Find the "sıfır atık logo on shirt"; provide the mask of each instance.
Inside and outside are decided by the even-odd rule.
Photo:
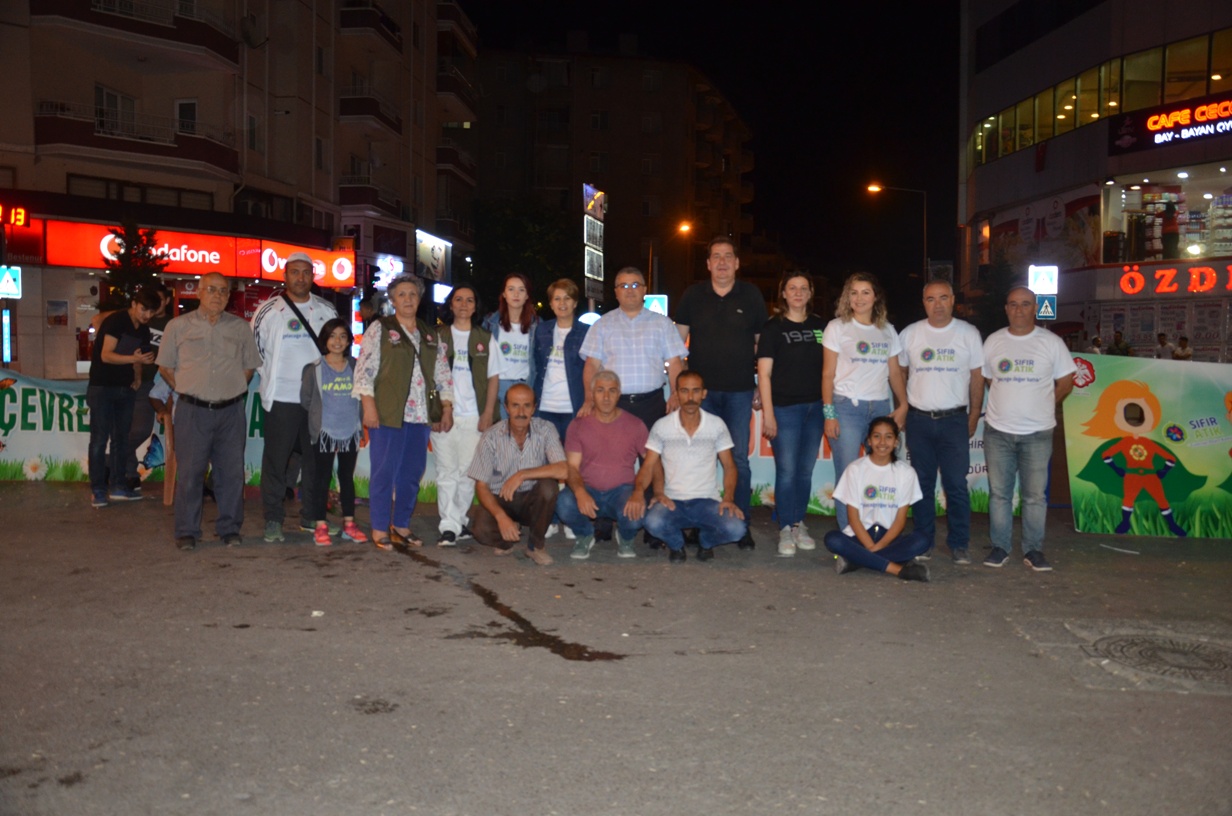
[[[1034,371],[1034,360],[1030,359],[1021,359],[1011,360],[1007,358],[1003,358],[998,362],[997,367],[998,371],[1004,374],[1011,373],[1032,374]]]
[[[1013,369],[1013,363],[1009,359],[1003,358],[998,362],[997,367],[998,371],[1002,373],[1010,373]]]
[[[874,485],[869,485],[864,489],[863,494],[866,499],[871,500],[876,499],[878,495],[878,488]]]
[[[858,341],[856,348],[857,352],[861,354],[867,354],[871,348],[870,344],[866,341]]]
[[[954,362],[956,359],[956,351],[952,348],[940,348],[936,349],[926,348],[921,351],[920,356],[921,361],[925,363],[936,362]]]
[[[301,323],[298,319],[293,317],[294,318],[289,319],[287,325],[288,330],[292,332],[296,332],[300,331],[301,327]]]

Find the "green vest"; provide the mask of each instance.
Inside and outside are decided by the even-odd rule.
[[[381,336],[381,363],[374,382],[374,398],[377,408],[379,421],[382,426],[397,428],[402,426],[416,357],[414,345],[395,316],[386,316],[379,319],[383,329]],[[425,387],[429,391],[435,388],[434,374],[437,351],[437,332],[418,319],[416,323],[420,336],[420,366],[424,377]],[[397,342],[391,341],[393,336],[399,337]]]
[[[488,375],[487,370],[490,357],[491,334],[472,321],[472,327],[469,333],[468,346],[468,356],[472,379],[473,389],[476,395],[477,406],[481,416],[485,410],[488,384]],[[454,362],[454,353],[451,344],[448,359],[451,369]],[[448,326],[440,331],[449,331]]]

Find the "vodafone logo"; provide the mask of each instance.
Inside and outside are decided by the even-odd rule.
[[[267,274],[278,272],[285,274],[286,258],[282,256],[272,247],[267,247],[262,251],[261,260],[262,269]],[[313,263],[313,273],[314,281],[319,282],[325,278],[326,272],[326,263],[314,258]]]
[[[154,249],[154,254],[174,262],[207,264],[216,267],[221,261],[221,254],[217,251],[193,249],[186,242],[178,247],[171,246],[168,242]],[[123,242],[110,232],[99,242],[99,250],[104,259],[118,262],[120,253],[123,249]]]
[[[347,281],[352,279],[353,273],[353,267],[351,261],[344,257],[334,260],[331,271],[335,279],[339,281]]]

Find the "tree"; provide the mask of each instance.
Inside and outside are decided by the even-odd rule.
[[[504,199],[477,202],[473,281],[479,290],[487,310],[495,310],[503,277],[510,272],[522,272],[531,280],[533,300],[542,299],[548,285],[559,278],[570,278],[581,286],[583,257],[581,237],[581,213],[574,216],[559,208],[547,206],[537,201]]]
[[[118,244],[118,252],[115,258],[106,258],[108,291],[102,297],[102,308],[125,308],[141,286],[151,284],[156,276],[167,266],[168,260],[156,252],[156,230],[139,228],[135,221],[124,219],[120,227],[109,230]]]

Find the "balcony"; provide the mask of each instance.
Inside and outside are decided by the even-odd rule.
[[[438,171],[451,173],[472,188],[476,185],[477,163],[471,154],[451,139],[441,139],[437,147],[436,154],[436,162]]]
[[[402,135],[402,123],[399,108],[390,100],[365,86],[348,86],[342,88],[339,94],[339,113],[340,121],[345,122],[366,124],[370,123],[382,126],[396,135]]]
[[[438,208],[436,212],[436,233],[441,237],[456,243],[460,241],[468,243],[473,239],[473,227],[469,215],[450,208]]]
[[[437,95],[441,105],[441,121],[450,122],[465,122],[477,120],[477,94],[470,80],[452,63],[446,60],[441,60],[438,65],[437,82]]]
[[[349,175],[340,177],[339,186],[339,204],[343,206],[363,206],[379,209],[397,218],[403,215],[400,197],[396,191],[377,182],[374,177],[367,175]]]
[[[403,40],[400,27],[384,10],[381,6],[372,0],[344,0],[340,13],[340,25],[343,35],[368,35],[383,42],[401,55],[403,48]]]
[[[139,154],[145,157],[204,163],[232,173],[238,173],[239,159],[234,132],[196,120],[189,121],[96,107],[90,104],[51,100],[40,100],[35,111],[35,143],[43,153],[52,145],[67,145],[79,148],[98,149]]]
[[[459,5],[451,0],[438,0],[436,5],[437,23],[437,31],[453,30],[466,45],[471,53],[475,52],[478,40],[476,28]]]
[[[64,29],[69,42],[91,53],[97,53],[116,60],[158,61],[164,71],[170,68],[203,70],[234,69],[239,64],[239,42],[234,21],[218,9],[224,5],[207,2],[177,2],[173,0],[30,0],[31,24],[55,25]]]

